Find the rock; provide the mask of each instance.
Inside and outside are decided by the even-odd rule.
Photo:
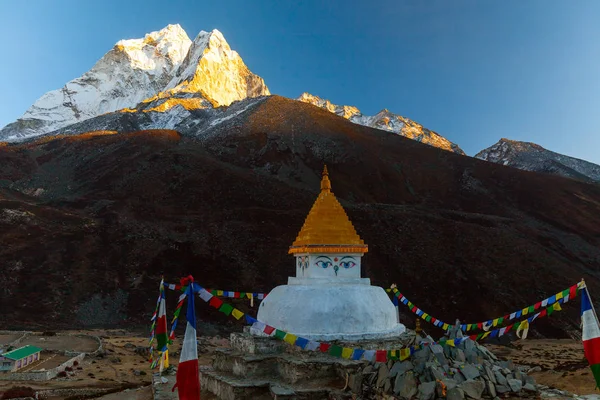
[[[462,365],[460,370],[466,380],[473,379],[475,379],[480,376],[480,374],[479,370],[475,367],[469,364],[465,364],[463,367]]]
[[[508,379],[508,383],[511,390],[511,391],[515,392],[515,393],[520,391],[522,388],[522,381],[519,379]]]
[[[496,383],[499,385],[508,386],[508,383],[506,377],[498,370],[494,372],[494,374],[496,379]]]
[[[537,390],[536,386],[529,383],[526,383],[523,387],[524,390],[530,392],[537,392]]]
[[[431,366],[429,369],[433,379],[436,380],[443,380],[445,377],[443,373],[439,369],[434,366]]]
[[[448,389],[446,399],[449,400],[460,400],[464,399],[464,391],[459,388],[454,388],[449,390]]]
[[[503,375],[507,376],[511,374],[511,369],[507,368],[503,368],[502,371]]]
[[[388,370],[392,370],[391,369],[394,363],[394,361],[390,360],[388,360],[387,365]]]
[[[362,370],[362,374],[365,375],[366,375],[374,371],[374,369],[372,365],[368,365]]]
[[[503,394],[505,393],[510,392],[510,388],[508,386],[502,385],[497,385],[496,388],[497,393],[499,394]]]
[[[456,360],[460,362],[466,362],[466,358],[465,354],[463,350],[457,348],[456,350],[455,348],[455,360]]]
[[[133,372],[135,376],[139,376],[141,375],[141,371],[139,370],[134,370]]]
[[[436,383],[434,380],[433,382],[429,382],[423,383],[419,386],[418,391],[418,399],[421,400],[432,400],[435,396]]]
[[[523,382],[524,378],[523,379],[523,374],[518,369],[513,372],[514,378],[515,379],[519,380],[519,381]]]
[[[389,377],[389,372],[390,372],[386,364],[384,363],[383,362],[379,368],[376,386],[380,389],[382,387],[385,379]]]
[[[135,350],[137,346],[133,344],[128,342],[129,343],[126,343],[123,347],[126,349],[131,350]]]
[[[494,384],[498,383],[497,382],[494,374],[490,368],[487,365],[483,367],[485,372],[484,378],[486,378]]]
[[[536,382],[534,377],[527,375],[523,375],[523,384],[530,384],[534,386],[536,386]]]
[[[484,381],[478,380],[468,380],[460,384],[459,388],[463,390],[466,396],[477,400],[481,399],[482,394],[485,388],[485,384]]]
[[[357,394],[360,395],[362,394],[362,382],[363,374],[353,374],[349,375],[348,383],[349,387],[352,392]]]
[[[409,370],[413,370],[414,366],[413,365],[410,361],[402,361],[404,362],[397,361],[393,366],[390,371],[390,375],[389,373],[390,378],[394,378],[395,376],[399,374],[401,375],[405,373],[405,372]]]
[[[121,363],[121,359],[118,357],[111,357],[110,360],[113,364],[120,363]]]
[[[389,376],[385,381],[383,387],[383,389],[384,393],[390,394],[392,390],[391,378]]]
[[[408,372],[403,375],[398,375],[396,378],[394,388],[394,393],[402,399],[408,400],[417,394],[417,383],[414,376],[413,372]]]
[[[542,368],[539,366],[535,366],[537,367],[534,367],[528,370],[527,373],[540,372],[542,371]]]
[[[496,391],[495,384],[490,381],[486,381],[486,388],[487,394],[493,398],[495,398],[497,395]]]
[[[436,385],[436,389],[437,397],[443,397],[443,391],[442,387],[446,387],[445,388],[447,394],[447,391],[456,387],[457,387],[457,385],[456,381],[452,379],[447,378],[442,380]]]

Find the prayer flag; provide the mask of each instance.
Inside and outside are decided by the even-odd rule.
[[[353,360],[360,360],[363,355],[365,352],[366,351],[358,348],[356,348],[355,350],[354,348],[351,358]]]
[[[328,352],[330,345],[329,343],[320,343],[320,351],[324,353]]]
[[[376,362],[386,362],[387,360],[387,351],[383,350],[377,350],[375,356]]]
[[[234,308],[232,312],[231,313],[232,316],[238,320],[245,315],[244,314],[244,313],[239,310],[235,308]]]
[[[342,358],[349,359],[351,358],[354,350],[351,348],[344,347],[341,354]]]
[[[592,305],[587,288],[581,288],[581,314],[583,331],[582,332],[582,338],[584,349],[584,353],[590,365],[597,387],[600,387],[600,328],[597,317]]]
[[[309,342],[308,339],[303,338],[299,337],[296,340],[295,345],[303,349],[305,349],[307,346]]]
[[[196,321],[194,299],[192,285],[189,285],[187,290],[189,295],[188,298],[188,305],[186,317],[187,319],[187,324],[182,347],[179,364],[176,375],[176,383],[173,389],[177,388],[179,400],[200,400],[200,389],[199,372],[197,348],[196,329]]]
[[[287,333],[283,339],[286,342],[292,345],[295,345],[297,338],[297,336],[289,333]]]

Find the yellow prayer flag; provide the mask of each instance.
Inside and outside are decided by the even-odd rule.
[[[245,315],[244,314],[244,313],[239,310],[235,308],[234,308],[231,314],[232,316],[238,320]]]
[[[342,358],[348,359],[352,356],[353,352],[353,349],[351,348],[344,347],[342,351]]]
[[[482,335],[481,340],[486,338],[486,337],[490,335],[491,332],[489,331],[487,332],[486,332]]]
[[[493,322],[493,327],[496,327],[498,323],[498,319],[494,319]]]
[[[562,299],[563,297],[563,292],[560,292],[556,294],[556,300]]]
[[[402,348],[404,349],[400,349],[400,360],[404,360],[410,357],[410,349],[408,348]]]
[[[217,290],[217,296],[223,296],[223,291],[221,290]]]
[[[420,317],[425,320],[428,315],[429,314],[425,313]]]
[[[554,303],[553,306],[553,310],[558,311],[562,311],[562,309],[559,303]]]
[[[292,345],[294,345],[296,341],[297,337],[298,336],[288,333],[287,332],[284,338],[284,341]]]
[[[528,306],[527,308],[522,309],[522,315],[527,315],[529,310]]]
[[[447,340],[446,343],[448,346],[455,347],[455,343],[454,339],[450,339],[452,340]]]
[[[251,299],[253,296],[253,294],[251,293],[246,293],[246,297],[249,299]]]
[[[444,323],[443,328],[442,326],[443,330],[448,330],[449,326],[447,323]]]

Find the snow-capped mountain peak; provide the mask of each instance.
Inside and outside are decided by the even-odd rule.
[[[502,138],[495,144],[477,153],[475,157],[483,160],[517,168],[524,170],[554,174],[586,181],[600,182],[600,166],[583,160],[571,157],[548,150],[538,144],[527,142],[516,141]]]
[[[427,144],[460,154],[465,154],[463,150],[457,145],[438,134],[409,119],[393,113],[386,109],[383,109],[374,116],[366,116],[361,113],[359,109],[353,106],[339,105],[332,104],[329,100],[323,99],[305,92],[297,100],[320,107],[358,124],[392,132]]]
[[[138,104],[153,102],[153,112],[169,111],[175,104],[185,104],[184,108],[188,109],[196,104],[202,108],[228,105],[235,101],[270,94],[262,78],[252,73],[244,63],[238,53],[232,50],[222,34],[217,30],[199,33],[192,43],[180,25],[169,25],[161,30],[147,34],[143,38],[122,40],[116,43],[88,72],[66,84],[63,88],[46,93],[31,106],[20,119],[0,130],[0,140],[10,140],[38,136],[104,114],[121,110],[128,112],[134,111]]]

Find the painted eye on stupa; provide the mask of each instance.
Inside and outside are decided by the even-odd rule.
[[[344,257],[340,262],[339,266],[340,265],[343,268],[348,269],[353,267],[357,265],[353,257]]]
[[[321,267],[325,269],[333,265],[333,263],[329,257],[321,256],[319,257],[318,257],[315,263],[318,267]]]

